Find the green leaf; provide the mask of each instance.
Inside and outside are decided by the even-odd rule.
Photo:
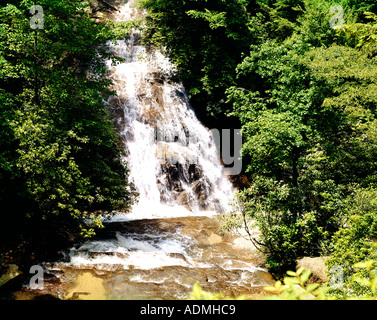
[[[264,290],[268,292],[279,292],[279,291],[276,287],[272,286],[266,286],[268,287],[263,287]]]
[[[357,268],[363,268],[369,270],[370,270],[374,262],[373,260],[367,260],[369,261],[365,261],[354,264],[354,267]]]
[[[293,271],[289,270],[287,271],[287,275],[294,277],[298,276],[297,275],[297,273]]]
[[[200,285],[199,285],[196,281],[193,286],[192,293],[191,291],[191,296],[195,299],[200,300],[202,295],[202,289]]]
[[[300,268],[296,271],[296,275],[299,276],[304,272],[305,268],[302,267]]]
[[[307,269],[305,270],[304,270],[300,277],[300,281],[301,283],[305,283],[309,278],[311,274],[311,270]]]
[[[372,282],[368,279],[359,277],[355,277],[355,279],[354,280],[360,284],[367,287],[370,287],[371,283]]]
[[[305,291],[311,292],[319,287],[319,284],[315,283],[311,284],[308,284],[305,289],[307,290]]]

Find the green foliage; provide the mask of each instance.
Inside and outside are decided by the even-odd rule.
[[[331,255],[326,262],[328,269],[334,266],[341,266],[344,279],[344,285],[357,294],[365,293],[359,282],[354,280],[368,275],[364,270],[359,271],[355,269],[355,264],[368,260],[373,261],[374,268],[376,267],[377,255],[377,246],[376,242],[377,234],[377,222],[376,207],[377,191],[373,188],[356,189],[348,204],[348,214],[343,228],[336,232],[332,240],[332,248]],[[368,273],[372,267],[368,265]],[[375,294],[375,287],[372,292]]]
[[[354,265],[354,268],[360,269],[365,271],[364,274],[367,273],[367,277],[358,275],[353,275],[352,281],[353,281],[363,288],[362,292],[364,293],[360,298],[366,299],[370,299],[377,300],[377,293],[376,289],[377,285],[377,276],[375,268],[376,262],[375,260],[368,260],[366,261],[360,262]],[[374,266],[374,269],[371,267]]]
[[[283,283],[280,281],[276,281],[274,285],[266,287],[263,289],[274,294],[267,297],[268,300],[331,300],[335,299],[358,300],[376,300],[377,298],[376,288],[377,284],[377,275],[372,266],[375,265],[375,261],[371,260],[366,260],[353,265],[354,268],[360,270],[360,275],[351,278],[349,282],[351,286],[357,286],[363,289],[356,292],[344,286],[337,289],[337,294],[334,296],[334,289],[331,289],[331,285],[328,283],[322,285],[315,283],[307,283],[311,274],[309,269],[300,268],[295,272],[291,271],[287,271],[287,275],[284,279]]]
[[[114,64],[121,60],[107,50],[106,42],[127,36],[129,26],[123,23],[117,26],[113,23],[96,24],[86,10],[87,4],[77,0],[67,1],[42,0],[37,3],[44,8],[44,28],[35,30],[30,29],[30,9],[35,2],[26,0],[21,2],[11,2],[0,7],[0,66],[1,136],[8,138],[1,142],[5,147],[1,153],[0,177],[2,187],[0,191],[0,198],[3,208],[15,203],[13,216],[7,217],[12,221],[24,216],[47,220],[51,217],[73,217],[79,220],[99,211],[127,210],[133,197],[128,189],[127,170],[121,160],[122,153],[110,115],[104,102],[113,92],[108,89],[112,82],[107,77],[106,60],[110,59]],[[90,228],[87,234],[94,232]]]
[[[343,37],[345,42],[349,45],[357,48],[369,54],[369,56],[375,56],[377,51],[377,15],[371,12],[365,12],[364,15],[368,23],[358,23],[356,22],[345,25],[344,30],[339,30],[339,35]]]
[[[312,185],[306,182],[309,186],[299,183],[299,187],[291,187],[287,184],[270,178],[254,177],[251,187],[237,193],[237,201],[241,206],[235,210],[242,213],[243,221],[247,221],[246,228],[250,221],[255,221],[254,225],[262,234],[253,241],[258,248],[267,255],[266,265],[274,272],[278,274],[295,267],[296,259],[302,256],[317,256],[329,251],[328,245],[332,234],[338,227],[342,220],[342,216],[338,213],[344,206],[341,196],[341,191],[330,181],[324,181],[316,180]]]
[[[288,270],[282,282],[278,279],[273,286],[267,286],[263,288],[266,293],[271,293],[263,299],[270,300],[332,300],[336,299],[355,300],[377,300],[377,275],[374,260],[366,260],[353,265],[354,268],[359,270],[359,274],[351,278],[350,282],[353,286],[357,285],[364,290],[361,292],[350,291],[348,287],[340,287],[337,294],[335,295],[330,283],[321,284],[310,281],[312,273],[310,269],[300,268],[295,271]],[[200,285],[195,282],[191,294],[191,300],[219,300],[225,296],[221,293],[215,295],[209,292],[203,291]],[[244,295],[235,299],[244,301],[248,297]]]
[[[276,273],[294,267],[297,257],[329,254],[331,250],[331,237],[343,226],[346,212],[349,208],[354,184],[366,187],[375,183],[377,141],[375,139],[376,108],[375,90],[376,72],[375,58],[368,52],[370,44],[364,46],[365,50],[344,45],[344,30],[337,36],[327,23],[319,30],[308,28],[318,18],[322,21],[321,14],[327,10],[314,10],[311,6],[327,7],[324,2],[316,1],[312,3],[304,2],[304,13],[297,18],[297,30],[284,40],[276,39],[251,47],[251,53],[237,66],[237,75],[243,85],[230,87],[226,92],[234,107],[232,115],[238,117],[242,125],[243,142],[242,155],[247,165],[246,169],[252,186],[237,193],[237,200],[244,220],[253,219],[262,234],[258,241],[260,246],[267,255],[267,265]],[[258,87],[244,79],[260,79]],[[339,39],[339,44],[331,43],[332,39]]]
[[[265,81],[263,91],[250,91],[244,88],[232,87],[227,91],[229,99],[234,102],[234,111],[232,115],[239,117],[242,124],[242,133],[246,138],[243,147],[243,155],[249,157],[247,171],[271,175],[283,170],[283,166],[290,167],[292,174],[292,180],[297,179],[297,158],[300,151],[306,144],[307,136],[311,134],[311,129],[306,123],[312,108],[316,108],[316,91],[307,86],[312,82],[305,68],[298,60],[298,53],[289,49],[293,46],[299,47],[301,43],[286,46],[268,42],[260,46],[253,46],[251,55],[245,59],[238,67],[238,73],[240,77],[245,77],[256,72]],[[297,50],[303,52],[301,48]]]

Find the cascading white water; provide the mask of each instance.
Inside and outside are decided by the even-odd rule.
[[[106,228],[93,239],[72,247],[65,260],[45,264],[45,268],[59,279],[59,283],[46,279],[45,284],[57,296],[71,298],[75,296],[85,299],[88,293],[99,288],[92,286],[91,279],[101,283],[99,290],[105,292],[102,298],[111,299],[123,299],[187,298],[195,281],[208,291],[226,293],[231,296],[258,291],[258,288],[273,283],[264,269],[258,267],[244,239],[231,235],[222,238],[218,234],[218,221],[209,216],[229,209],[233,196],[233,188],[221,165],[212,133],[198,121],[181,84],[174,81],[175,68],[158,50],[145,48],[139,44],[140,34],[135,29],[129,40],[118,41],[117,45],[110,45],[110,49],[125,58],[125,62],[115,66],[108,65],[118,95],[109,101],[119,115],[118,124],[126,150],[125,160],[129,169],[130,179],[140,195],[139,200],[130,213],[117,215],[106,221]],[[114,16],[116,20],[126,21],[138,17],[133,5],[135,1],[131,0]],[[96,277],[80,277],[89,274]]]
[[[126,60],[117,66],[108,65],[118,96],[110,98],[110,103],[122,111],[118,121],[126,150],[125,160],[129,169],[129,177],[139,195],[138,203],[134,205],[130,213],[120,213],[105,222],[111,223],[143,219],[209,216],[228,209],[233,196],[233,186],[224,174],[212,133],[200,123],[190,105],[183,86],[174,80],[175,68],[158,50],[147,48],[137,43],[142,35],[135,29],[128,40],[118,41],[116,45],[109,44],[111,50]],[[123,231],[116,234],[115,238],[97,241],[91,241],[71,250],[69,265],[92,265],[101,266],[118,265],[138,267],[144,269],[172,265],[209,266],[204,263],[193,261],[191,249],[193,242],[176,232],[172,235],[156,234],[156,230],[145,232],[143,236],[124,234]],[[130,0],[115,16],[115,20],[128,21],[135,17],[134,1]],[[183,254],[186,259],[177,258],[174,254]]]
[[[175,68],[157,49],[147,49],[138,43],[141,36],[138,30],[133,30],[129,40],[118,41],[117,45],[111,45],[111,49],[118,55],[124,58],[126,62],[114,67],[109,66],[118,96],[110,100],[124,110],[124,121],[123,136],[127,151],[126,159],[130,173],[130,179],[134,184],[139,195],[139,201],[127,216],[116,216],[114,220],[185,216],[194,215],[208,215],[228,210],[233,196],[233,187],[224,174],[212,133],[200,123],[190,105],[183,86],[174,80]],[[136,17],[133,0],[130,0],[115,16],[115,20],[128,21]]]

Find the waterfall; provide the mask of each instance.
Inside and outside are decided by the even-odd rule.
[[[221,292],[232,298],[244,294],[259,293],[262,287],[275,283],[270,275],[260,266],[259,259],[253,253],[251,243],[240,236],[232,234],[222,237],[218,234],[219,222],[211,216],[217,213],[228,211],[233,197],[233,188],[220,161],[213,133],[200,123],[191,107],[184,88],[176,79],[176,70],[166,57],[158,50],[140,45],[141,33],[135,29],[129,38],[108,46],[126,61],[115,66],[107,63],[117,96],[109,97],[109,105],[116,116],[116,124],[126,151],[124,159],[129,169],[129,177],[139,195],[139,200],[128,214],[120,213],[105,220],[106,228],[99,230],[95,237],[72,247],[63,260],[44,264],[44,268],[50,275],[44,282],[44,292],[65,299],[89,299],[93,298],[110,299],[187,299],[195,282],[200,284],[204,290],[216,293]],[[115,14],[114,20],[126,21],[139,17],[131,0]]]
[[[233,188],[226,176],[220,161],[217,148],[211,131],[203,126],[197,118],[190,104],[184,88],[176,79],[176,68],[158,49],[144,47],[140,43],[141,35],[139,30],[133,30],[128,40],[117,41],[116,45],[109,44],[111,50],[126,60],[115,67],[108,64],[118,97],[110,97],[110,103],[120,109],[118,123],[126,150],[125,160],[130,171],[130,179],[139,194],[139,200],[127,216],[119,215],[113,219],[132,219],[174,217],[196,215],[210,215],[228,210],[233,196]],[[114,21],[128,21],[137,17],[138,13],[134,6],[135,1],[131,0],[115,14]]]

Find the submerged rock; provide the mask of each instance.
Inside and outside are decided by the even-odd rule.
[[[72,287],[68,289],[64,296],[64,299],[73,300],[104,300],[106,297],[106,290],[104,286],[104,280],[94,275],[90,272],[86,271],[78,275]]]

